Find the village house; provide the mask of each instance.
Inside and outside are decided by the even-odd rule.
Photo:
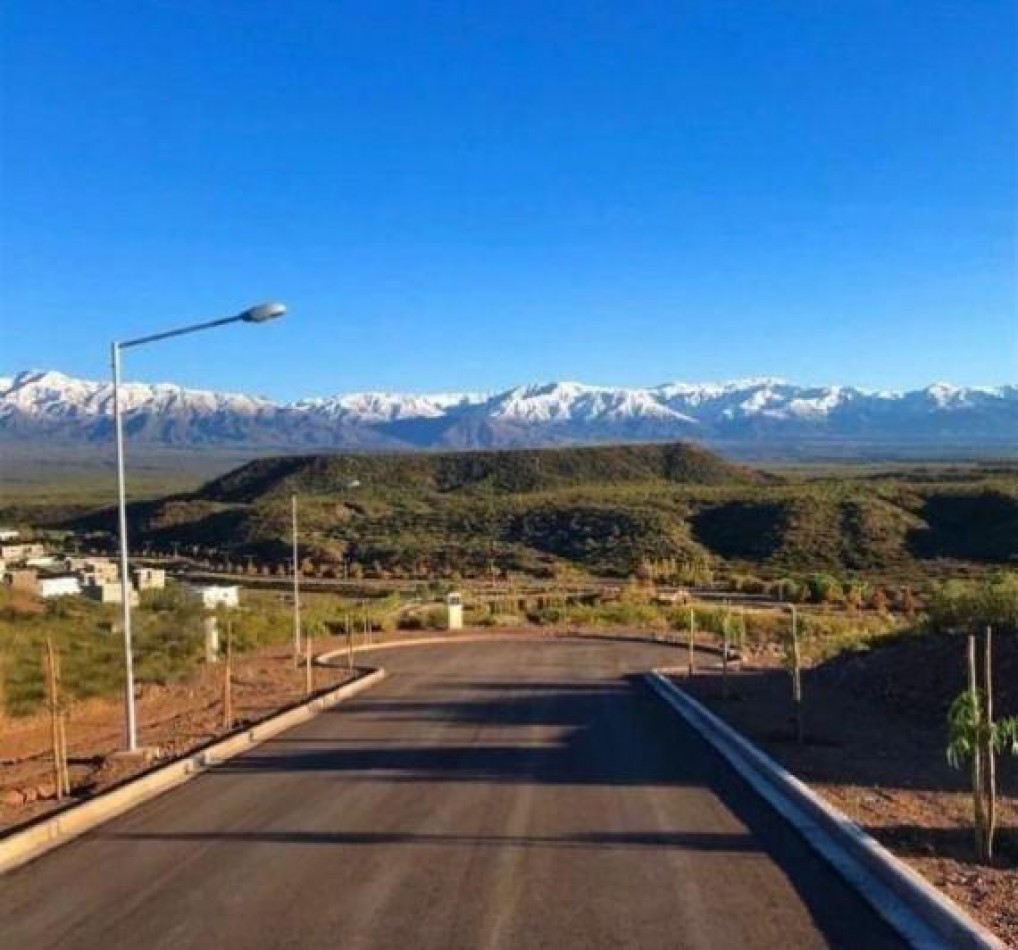
[[[44,556],[46,553],[44,544],[38,543],[16,543],[14,544],[4,544],[0,545],[0,559],[13,562],[25,560],[29,558]]]
[[[80,582],[76,576],[71,574],[43,573],[34,568],[16,568],[5,571],[3,581],[13,589],[46,599],[61,596],[75,596],[81,593]]]
[[[166,585],[166,574],[165,570],[156,568],[134,568],[131,573],[135,585],[138,591],[164,589]]]
[[[77,574],[81,579],[84,586],[109,584],[119,581],[119,568],[115,561],[102,558],[88,558],[77,570]]]
[[[45,599],[64,596],[76,596],[80,594],[81,590],[79,579],[75,575],[67,574],[42,574],[38,577],[37,586],[37,592],[39,596]]]
[[[110,582],[88,583],[82,588],[85,597],[103,604],[122,604],[122,586],[118,579]],[[138,591],[131,587],[129,597],[131,606],[137,606],[139,602]]]

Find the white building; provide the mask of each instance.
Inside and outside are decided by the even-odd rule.
[[[81,560],[80,566],[73,568],[77,573],[85,586],[110,584],[119,581],[119,569],[116,562],[105,558],[87,558]],[[70,561],[79,559],[67,559]]]
[[[136,568],[132,570],[132,575],[135,585],[139,592],[147,590],[161,589],[165,589],[166,574],[165,570],[154,568]]]
[[[43,544],[39,543],[20,543],[18,544],[8,544],[0,545],[0,559],[7,561],[20,561],[30,558],[44,556],[46,552]]]
[[[39,576],[37,580],[37,591],[39,596],[45,599],[63,596],[75,596],[81,593],[81,588],[78,578],[73,575],[53,575],[49,576]]]
[[[0,542],[15,541],[20,535],[19,530],[8,528],[0,528]]]
[[[119,580],[114,581],[86,583],[83,589],[84,596],[105,604],[122,604],[122,587]],[[137,606],[139,602],[138,592],[132,587],[129,596],[131,606]]]
[[[235,585],[197,585],[187,588],[190,594],[200,600],[204,608],[208,610],[214,610],[218,607],[234,608],[239,606],[239,587]]]

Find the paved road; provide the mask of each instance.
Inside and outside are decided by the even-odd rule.
[[[633,673],[676,658],[665,646],[574,640],[421,647],[375,654],[393,674],[381,686],[0,880],[0,946],[14,948],[360,948],[621,948],[881,947],[899,945],[878,919],[633,678]]]

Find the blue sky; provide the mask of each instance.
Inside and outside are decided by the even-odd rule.
[[[39,366],[92,377],[106,374],[107,341],[228,313],[263,299],[283,299],[292,315],[265,328],[235,327],[130,353],[127,376],[288,398],[358,389],[497,389],[521,382],[564,378],[624,385],[762,375],[897,388],[930,382],[997,383],[1018,380],[1016,245],[1016,6],[979,0],[668,0],[664,2],[442,2],[35,0],[5,4],[0,15],[0,283],[0,373]]]

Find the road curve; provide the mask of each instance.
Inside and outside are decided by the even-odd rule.
[[[589,640],[527,640],[386,651],[376,658],[392,674],[382,685],[0,879],[0,945],[13,948],[352,948],[753,948],[901,946],[886,926],[671,713],[647,692],[634,674],[676,660],[668,646]]]

